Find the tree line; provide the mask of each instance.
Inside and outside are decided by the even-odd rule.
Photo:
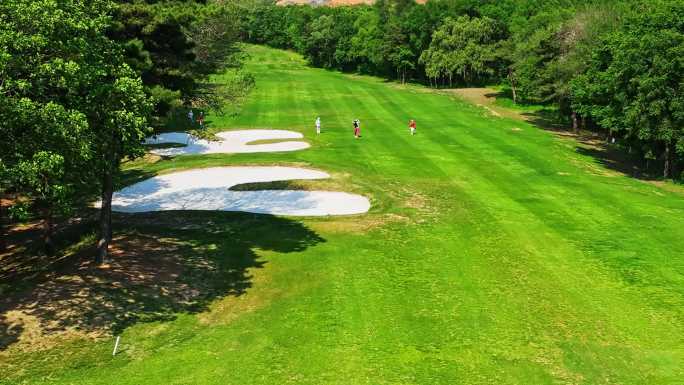
[[[46,254],[54,254],[53,228],[56,219],[72,216],[75,207],[81,207],[99,196],[102,203],[99,225],[97,262],[105,262],[112,236],[111,219],[111,199],[120,171],[120,161],[144,154],[143,140],[156,127],[161,127],[180,109],[186,107],[217,108],[250,84],[246,76],[233,84],[218,84],[207,81],[209,75],[228,68],[240,68],[242,56],[238,44],[240,32],[234,22],[239,9],[229,4],[189,0],[91,0],[15,0],[0,2],[0,198],[10,204],[0,204],[0,225],[9,217],[15,220],[43,218]]]
[[[277,6],[270,0],[251,0],[240,15],[239,23],[243,39],[253,43],[294,50],[303,54],[313,66],[377,75],[403,82],[413,81],[436,87],[447,87],[492,84],[504,85],[515,103],[547,104],[556,107],[560,116],[577,131],[582,128],[601,133],[650,167],[659,167],[663,178],[681,179],[684,160],[684,101],[683,97],[684,3],[677,0],[609,0],[598,2],[586,0],[431,0],[424,4],[417,4],[412,0],[377,0],[374,5],[349,7]]]

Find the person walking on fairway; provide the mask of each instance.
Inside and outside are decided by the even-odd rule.
[[[415,135],[416,128],[416,124],[415,120],[411,119],[409,122],[409,128],[411,135]]]
[[[317,117],[315,122],[316,132],[318,134],[320,134],[321,130],[321,121],[320,117]]]
[[[198,120],[197,120],[199,124],[200,128],[204,129],[204,116],[203,112],[200,112],[199,117],[198,115]]]
[[[353,122],[354,132],[354,136],[355,138],[359,138],[360,136],[360,123],[359,119],[355,119]]]
[[[193,109],[190,109],[187,115],[190,122],[193,123],[194,123],[194,114],[192,110]]]

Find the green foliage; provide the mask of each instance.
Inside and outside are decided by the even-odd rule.
[[[64,179],[65,168],[64,165],[64,157],[58,154],[45,151],[40,151],[32,155],[30,159],[22,160],[12,169],[15,186],[23,191],[30,192],[32,196],[40,206],[51,206],[66,212],[70,209],[69,200],[70,186],[58,182]],[[27,209],[23,208],[19,211],[24,211]]]
[[[12,189],[35,199],[38,205],[61,211],[67,210],[78,187],[85,185],[88,178],[83,172],[93,155],[88,143],[90,137],[88,107],[90,98],[107,74],[103,66],[108,42],[104,35],[109,4],[103,1],[96,1],[87,6],[75,1],[68,1],[58,4],[48,0],[4,2],[0,5],[0,57],[4,57],[0,74],[0,94],[4,96],[0,108],[0,118],[3,122],[3,139],[0,143],[0,158]]]
[[[684,19],[684,5],[678,2],[660,1],[640,8],[625,21],[623,27],[602,37],[599,47],[595,49],[587,71],[572,81],[575,108],[582,113],[590,116],[616,136],[624,138],[627,142],[638,144],[645,158],[653,158],[654,152],[664,163],[663,176],[667,178],[678,174],[673,171],[675,153],[684,154]]]
[[[47,234],[51,231],[49,220],[53,215],[70,211],[78,198],[96,189],[100,184],[102,173],[117,168],[120,157],[138,155],[142,150],[141,141],[146,131],[150,104],[138,76],[124,62],[123,49],[107,36],[113,4],[105,0],[85,3],[78,1],[20,1],[0,4],[0,51],[3,57],[0,87],[4,102],[0,104],[0,118],[3,122],[3,140],[0,146],[2,168],[9,181],[8,189],[28,199],[39,213],[48,219]]]
[[[369,9],[358,15],[353,25],[356,32],[350,39],[350,50],[347,56],[352,64],[351,68],[366,73],[372,73],[377,72],[377,69],[382,67],[383,60],[382,43],[382,33],[379,15]]]
[[[194,1],[172,1],[150,2],[142,0],[120,1],[116,9],[110,35],[116,40],[125,45],[128,63],[142,78],[147,87],[162,87],[166,89],[179,92],[181,96],[189,95],[192,91],[194,83],[192,69],[192,65],[195,59],[194,46],[192,42],[186,35],[187,28],[194,18],[194,14],[197,9]],[[165,100],[157,106],[157,114],[164,115],[167,111],[169,101]]]
[[[333,67],[337,40],[333,30],[336,23],[331,16],[324,15],[314,20],[311,26],[311,32],[308,38],[305,51],[308,55],[312,64],[329,68]]]
[[[243,59],[237,44],[240,33],[239,15],[242,9],[233,3],[224,4],[194,0],[175,0],[153,1],[136,0],[132,1],[118,1],[111,36],[125,46],[127,63],[141,76],[147,93],[155,97],[155,116],[162,118],[168,117],[175,110],[184,104],[199,108],[211,108],[216,106],[216,98],[221,96],[213,92],[214,87],[208,85],[208,76],[229,67],[238,68]]]
[[[482,18],[471,18],[467,16],[462,16],[455,20],[447,18],[440,28],[436,30],[432,36],[432,41],[429,48],[422,53],[420,60],[426,67],[426,74],[433,79],[448,78],[450,85],[454,76],[458,76],[465,84],[470,84],[475,78],[483,76],[492,76],[495,72],[495,63],[497,59],[498,43],[501,37],[501,31],[494,20],[486,17]]]

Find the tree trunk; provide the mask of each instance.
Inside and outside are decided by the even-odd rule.
[[[0,193],[0,251],[6,250],[7,246],[7,239],[9,231],[9,222],[8,214],[6,214],[6,209],[3,203],[3,198],[6,196],[2,193]]]
[[[514,104],[517,104],[517,97],[516,86],[515,81],[513,76],[513,72],[510,68],[508,74],[511,84],[511,87],[513,100]]]
[[[102,196],[101,194],[102,203],[100,215],[100,235],[97,248],[96,264],[101,265],[107,263],[108,255],[108,249],[112,236],[112,222],[111,218],[112,208],[113,182],[112,171],[108,169],[104,172],[102,184]]]
[[[517,104],[517,95],[516,88],[514,83],[512,83],[512,89],[511,87],[512,93],[512,95],[514,104]]]
[[[579,128],[577,114],[575,111],[572,111],[571,114],[573,131],[575,134],[579,134]]]
[[[664,178],[668,178],[671,176],[672,162],[671,146],[670,142],[667,142],[665,148],[665,152],[664,167],[663,176]]]
[[[46,208],[44,211],[44,223],[43,221],[44,229],[43,237],[44,245],[44,250],[47,256],[53,256],[55,253],[54,239],[53,232],[53,223],[52,212],[51,208]]]

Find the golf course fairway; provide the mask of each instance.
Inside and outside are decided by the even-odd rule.
[[[197,307],[174,302],[177,297],[146,297],[130,310],[145,313],[116,330],[121,337],[120,353],[112,357],[113,338],[65,340],[38,352],[0,352],[0,384],[345,384],[649,384],[684,384],[684,196],[675,185],[657,185],[618,174],[577,149],[578,143],[523,122],[492,116],[487,110],[427,88],[311,68],[295,53],[250,45],[247,68],[256,78],[256,87],[237,116],[207,116],[209,129],[216,132],[237,129],[281,129],[301,132],[311,147],[304,151],[272,153],[185,155],[167,159],[148,157],[124,164],[128,185],[151,176],[196,168],[230,166],[292,166],[326,171],[331,179],[301,182],[301,189],[343,191],[368,197],[372,206],[367,214],[326,218],[298,218],[236,213],[184,212],[119,215],[115,221],[115,233],[177,245],[178,256],[186,265],[176,280],[205,295]],[[352,120],[361,120],[361,139],[353,138]],[[409,136],[408,119],[417,120],[417,135]],[[316,136],[314,122],[320,115],[323,133]]]

